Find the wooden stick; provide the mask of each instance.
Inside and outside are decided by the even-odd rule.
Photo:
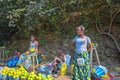
[[[95,49],[95,52],[98,64],[100,67],[100,61],[98,55],[97,49],[95,47],[94,51]]]
[[[93,47],[90,52],[90,71],[92,71],[92,67],[93,63],[92,64],[93,60]]]

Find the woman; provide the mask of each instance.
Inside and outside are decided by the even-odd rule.
[[[28,51],[20,56],[20,58],[17,64],[19,65],[23,64],[23,66],[27,69],[31,67],[32,67],[32,62],[31,57],[36,53],[38,53],[38,42],[34,39],[36,39],[35,36],[33,36],[32,34],[30,43],[30,47],[29,51]],[[40,59],[39,60],[40,62]]]
[[[54,77],[58,77],[58,72],[61,68],[61,64],[65,62],[65,57],[63,53],[63,50],[60,48],[58,48],[57,51],[58,53],[53,62],[53,66],[52,70],[53,74]]]
[[[33,34],[31,37],[30,46],[29,52],[30,51],[31,52],[31,56],[36,53],[38,53],[38,44],[39,44],[37,40],[36,42],[36,38]]]
[[[63,53],[63,50],[60,48],[58,48],[57,51],[58,53],[54,60],[54,64],[57,64],[57,62],[65,62],[65,57]]]
[[[74,56],[74,62],[73,75],[73,79],[71,80],[79,80],[77,79],[84,80],[90,80],[90,75],[89,60],[89,56],[88,51],[90,51],[92,47],[90,38],[86,36],[85,37],[84,30],[84,26],[80,25],[82,26],[78,26],[77,29],[77,35],[73,40],[73,47],[75,44],[76,52]]]

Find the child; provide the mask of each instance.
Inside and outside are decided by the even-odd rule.
[[[31,37],[30,46],[30,50],[28,50],[32,53],[31,56],[35,53],[38,53],[38,45],[39,45],[38,41],[37,41],[35,36],[33,34]]]
[[[29,52],[31,53],[30,56],[32,56],[37,53],[38,53],[38,47],[39,43],[36,39],[35,35],[33,35],[31,36],[30,47]],[[38,54],[38,61],[40,64],[41,58]]]

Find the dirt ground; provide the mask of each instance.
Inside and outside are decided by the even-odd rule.
[[[54,78],[54,80],[71,80],[71,76],[59,76],[58,78]],[[120,77],[116,77],[116,78],[113,79],[115,80],[120,80]]]
[[[54,80],[70,80],[71,77],[69,76],[59,76],[58,78],[54,78]]]

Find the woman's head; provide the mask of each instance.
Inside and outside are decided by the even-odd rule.
[[[83,25],[81,25],[77,27],[77,35],[80,36],[84,35],[84,31],[85,29]]]
[[[58,53],[58,54],[62,54],[63,52],[64,51],[60,48],[57,49]]]
[[[36,38],[33,34],[31,37],[31,41],[34,41]]]

